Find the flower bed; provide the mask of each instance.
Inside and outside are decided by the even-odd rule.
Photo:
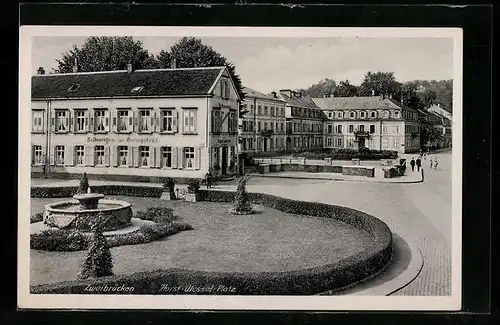
[[[138,230],[130,233],[120,234],[106,237],[107,241],[109,247],[128,245],[133,245],[146,243],[186,230],[192,230],[191,226],[187,224],[176,222],[176,216],[174,216],[172,210],[167,208],[149,208],[146,212],[139,211],[135,217],[142,220],[151,221],[155,223],[141,226]],[[88,245],[91,234],[76,230],[69,230],[50,229],[30,235],[30,249],[53,251],[71,251],[86,250]]]
[[[235,288],[229,292],[214,291],[206,292],[183,292],[190,294],[227,294],[250,295],[306,295],[315,294],[323,291],[341,288],[361,280],[375,273],[383,268],[390,259],[392,251],[392,234],[387,225],[378,219],[360,211],[344,207],[312,202],[301,202],[261,193],[249,193],[250,202],[285,212],[308,216],[333,218],[363,230],[370,234],[372,241],[371,245],[359,253],[336,263],[306,269],[283,272],[253,272],[249,273],[235,272],[210,272],[181,269],[155,270],[120,276],[112,276],[94,280],[82,280],[40,285],[31,287],[31,293],[75,293],[80,294],[89,293],[83,289],[90,285],[94,286],[105,285],[124,285],[134,287],[132,294],[162,294],[161,288],[166,286],[170,287],[191,285],[195,287],[201,287],[212,286],[216,288]],[[233,202],[236,193],[226,191],[200,190],[200,200],[216,202]]]
[[[338,149],[334,149],[318,151],[310,152],[303,152],[298,154],[299,157],[304,157],[307,159],[322,160],[326,158],[330,158],[336,160],[350,160],[356,158],[362,160],[369,160],[392,159],[396,159],[398,155],[397,151],[383,150],[382,151],[365,149],[363,150],[348,149],[344,148],[340,148]]]

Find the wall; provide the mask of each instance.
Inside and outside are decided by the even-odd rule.
[[[342,169],[342,174],[345,175],[363,176],[370,177],[374,177],[374,172],[375,168],[358,167],[354,166],[343,166]]]

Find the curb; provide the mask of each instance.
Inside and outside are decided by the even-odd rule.
[[[342,289],[324,292],[317,295],[335,295],[358,296],[387,296],[392,295],[401,290],[413,282],[418,276],[423,268],[424,262],[423,256],[419,248],[398,236],[402,240],[406,243],[411,254],[411,259],[405,270],[400,274],[394,278],[380,284],[379,285],[375,284],[369,285],[384,275],[385,272],[390,272],[393,266],[389,261],[388,265],[375,274],[369,277]],[[356,290],[356,286],[362,285],[365,284],[369,288],[358,290]],[[345,291],[349,291],[351,289],[356,291],[349,293],[342,293]]]
[[[420,183],[424,181],[423,176],[423,168],[420,180],[396,181],[398,182],[392,181],[384,181],[374,180],[368,181],[363,179],[357,180],[337,178],[317,177],[295,176],[285,176],[287,177],[280,176],[276,176],[268,174],[262,175],[264,174],[249,174],[253,177],[271,178],[290,179],[303,179],[316,180],[343,181],[347,182],[368,183],[374,183],[397,184],[401,184]]]

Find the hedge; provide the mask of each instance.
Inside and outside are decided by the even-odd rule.
[[[378,219],[360,211],[344,207],[312,202],[305,202],[292,200],[261,193],[249,193],[250,201],[255,204],[259,204],[285,212],[309,216],[333,218],[351,225],[368,232],[372,238],[372,244],[363,251],[337,263],[306,269],[282,272],[254,272],[250,273],[234,272],[219,272],[197,271],[182,269],[155,270],[120,276],[113,276],[96,279],[71,281],[33,286],[30,289],[31,293],[46,294],[81,294],[85,293],[100,294],[110,294],[106,291],[90,291],[84,289],[90,286],[121,286],[134,287],[133,292],[122,292],[126,294],[169,294],[161,289],[166,287],[186,288],[186,284],[198,287],[213,287],[215,291],[205,292],[175,292],[175,294],[206,294],[271,295],[309,295],[331,290],[339,289],[364,279],[379,271],[389,262],[392,252],[392,234],[387,225]],[[204,190],[200,190],[200,198],[205,201],[220,202],[233,202],[235,192]],[[222,288],[235,288],[235,292],[220,292],[215,289]]]
[[[112,185],[100,185],[91,187],[92,192],[108,195],[124,196],[147,197],[160,197],[163,191],[162,187],[142,186],[134,186]],[[56,198],[71,197],[77,193],[78,187],[31,187],[31,197],[36,198]]]
[[[350,149],[343,148],[334,149],[324,150],[309,152],[304,152],[297,155],[304,158],[309,159],[318,160],[322,160],[325,158],[330,158],[336,160],[350,160],[356,158],[362,160],[369,160],[392,159],[396,159],[398,155],[398,151],[382,150],[371,150],[367,148],[363,150]]]

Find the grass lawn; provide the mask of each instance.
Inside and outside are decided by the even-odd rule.
[[[193,226],[194,230],[182,232],[155,242],[139,245],[115,247],[111,249],[113,257],[115,274],[128,274],[140,271],[174,268],[186,268],[195,270],[252,272],[269,271],[284,271],[312,267],[332,263],[362,251],[364,246],[371,244],[370,234],[338,221],[324,218],[308,217],[285,213],[259,205],[255,206],[257,213],[253,215],[238,216],[228,213],[231,205],[226,203],[200,202],[192,203],[181,201],[163,201],[156,198],[110,197],[130,201],[134,210],[143,210],[151,206],[166,206],[174,209],[174,213],[180,217],[179,221],[188,223]],[[31,250],[31,266],[30,270],[31,284],[38,284],[75,279],[86,252],[48,252]],[[62,199],[31,199],[32,213],[43,210],[43,205]]]

